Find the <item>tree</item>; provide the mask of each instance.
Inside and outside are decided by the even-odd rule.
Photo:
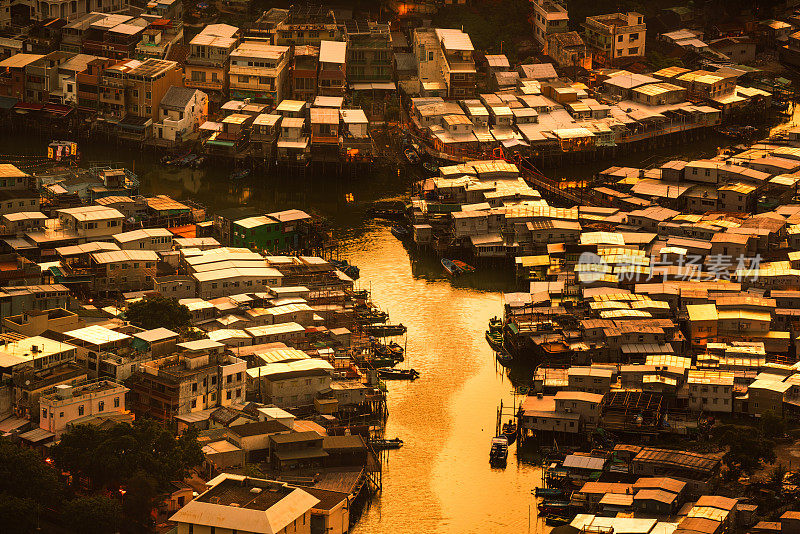
[[[86,534],[112,534],[118,531],[122,523],[122,507],[119,501],[102,495],[87,497],[79,497],[68,502],[65,506],[63,512],[64,525],[77,533]]]
[[[162,327],[172,330],[179,331],[189,327],[191,317],[189,309],[184,305],[179,304],[175,298],[167,298],[160,295],[146,297],[129,305],[126,312],[126,318],[133,324],[145,329],[152,329]]]
[[[100,429],[86,425],[79,425],[62,435],[61,441],[53,448],[52,453],[57,466],[66,471],[87,476],[95,486],[105,487],[115,491],[126,484],[140,469],[153,477],[159,490],[165,490],[170,481],[183,479],[191,467],[201,464],[204,458],[197,437],[197,430],[188,430],[178,438],[157,422],[150,420],[136,420],[133,424],[121,423],[106,429]]]
[[[733,475],[740,473],[751,474],[761,467],[762,462],[772,464],[777,460],[774,450],[774,441],[767,439],[759,429],[755,428],[732,425],[722,425],[711,430],[713,439],[722,446],[728,449],[722,459]]]
[[[123,498],[123,509],[126,519],[143,531],[149,531],[153,521],[152,516],[152,512],[158,503],[158,494],[157,481],[144,471],[139,471],[128,481]]]
[[[786,423],[783,417],[774,410],[767,410],[762,415],[759,422],[760,428],[766,437],[771,438],[776,438],[781,437],[785,434],[786,428]]]
[[[2,531],[6,534],[28,534],[36,530],[38,511],[38,505],[33,499],[27,498],[22,498],[6,493],[0,493],[0,525],[2,525]]]
[[[48,504],[58,501],[61,488],[61,484],[55,471],[34,451],[22,448],[6,439],[0,438],[0,493],[5,493],[23,499],[31,499],[37,502]]]

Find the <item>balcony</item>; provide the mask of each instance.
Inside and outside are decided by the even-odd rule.
[[[194,80],[187,78],[185,82],[186,87],[189,87],[199,89],[217,90],[220,91],[224,89],[224,84],[222,80],[216,81],[200,81]]]

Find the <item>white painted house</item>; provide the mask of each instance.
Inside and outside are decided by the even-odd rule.
[[[208,119],[208,98],[207,94],[196,89],[172,86],[167,91],[159,105],[159,115],[160,121],[154,125],[154,133],[156,138],[163,139],[179,143],[188,139],[192,139],[197,133],[200,125]]]

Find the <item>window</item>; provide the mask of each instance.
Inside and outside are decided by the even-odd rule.
[[[617,37],[617,41],[619,42],[623,42],[624,36],[625,35],[620,35]]]
[[[83,416],[84,414],[84,406],[82,405],[81,404],[78,408],[78,414],[79,416]]]
[[[104,411],[104,401],[100,401],[98,404],[98,411],[100,412]]]
[[[226,393],[226,399],[229,400],[232,398],[232,393],[229,389]]]
[[[115,408],[119,408],[120,406],[120,399],[119,397],[115,397],[114,400],[114,406]]]
[[[48,413],[46,408],[45,407],[42,411],[42,418],[47,418]]]

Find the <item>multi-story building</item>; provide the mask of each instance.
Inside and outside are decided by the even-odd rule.
[[[128,6],[128,0],[97,0],[96,2],[68,0],[45,0],[41,1],[32,2],[31,17],[34,20],[42,21],[53,18],[59,18],[68,21],[73,20],[94,11],[105,13],[118,13],[127,10]]]
[[[239,28],[224,24],[215,24],[207,26],[189,42],[189,50],[185,63],[185,86],[201,90],[209,95],[210,99],[215,102],[221,103],[228,90],[228,74],[230,55],[238,43],[240,32]]]
[[[199,533],[272,532],[282,534],[311,534],[313,521],[312,510],[323,507],[321,500],[308,491],[280,482],[258,479],[224,473],[208,483],[209,490],[187,503],[169,519],[177,525],[177,534]],[[326,528],[326,522],[317,522],[313,532],[342,532],[334,527]],[[343,511],[342,519],[348,515],[343,506],[337,506]],[[342,522],[340,517],[337,525],[341,528]],[[330,521],[335,525],[338,521]]]
[[[246,361],[223,353],[225,345],[208,339],[177,344],[182,353],[144,363],[139,371],[130,378],[133,409],[138,415],[147,415],[167,422],[177,416],[220,406],[228,406],[234,403],[243,403],[245,398]]]
[[[68,61],[74,55],[69,53],[60,51],[54,51],[26,65],[25,69],[26,79],[25,100],[29,102],[42,103],[46,103],[50,102],[50,93],[59,93],[59,70],[60,66]]]
[[[58,210],[58,216],[62,230],[68,231],[75,234],[80,240],[87,241],[101,240],[109,238],[113,235],[121,232],[124,215],[115,209],[102,206],[85,206]]]
[[[192,88],[170,87],[160,102],[160,120],[154,125],[154,137],[178,143],[195,138],[200,126],[208,117],[208,96],[203,92]]]
[[[54,434],[57,440],[69,424],[94,416],[125,412],[125,395],[128,390],[125,386],[108,380],[98,380],[76,386],[66,385],[60,385],[55,387],[53,392],[44,394],[39,397],[40,411],[40,419],[39,428]]]
[[[318,85],[318,94],[325,96],[339,96],[343,95],[346,89],[346,67],[347,43],[336,41],[322,41],[320,45]]]
[[[703,370],[688,370],[686,384],[688,395],[689,408],[694,411],[701,412],[732,412],[733,404],[734,372]]]
[[[231,98],[250,98],[256,101],[271,104],[277,104],[284,98],[285,86],[289,69],[289,48],[285,46],[270,45],[259,41],[244,41],[230,54],[230,66],[229,70]]]
[[[549,47],[550,37],[555,34],[567,32],[569,16],[564,2],[560,0],[534,0],[533,4],[534,12],[534,37],[537,42],[542,48],[544,53],[549,54]]]
[[[142,38],[136,46],[135,57],[141,60],[149,58],[162,59],[166,59],[175,46],[183,43],[183,27],[181,23],[168,19],[159,19],[151,22],[142,34]]]
[[[158,254],[151,250],[119,250],[121,251],[99,252],[91,255],[91,268],[92,288],[94,292],[142,291],[152,289],[156,271],[156,265],[159,259]]]
[[[295,47],[293,55],[292,62],[290,89],[292,99],[301,101],[312,102],[317,95],[318,79],[319,57],[319,48],[308,45]]]
[[[461,99],[474,96],[476,91],[476,69],[473,54],[474,49],[469,35],[459,30],[451,29],[436,29],[435,33],[440,47],[438,58],[439,62],[438,66],[446,85],[447,96],[452,99]]]
[[[345,38],[347,45],[347,78],[350,83],[366,82],[371,83],[392,82],[392,50],[390,29],[389,25],[375,22],[348,20],[345,24]]]
[[[0,0],[0,30],[6,30],[10,28],[12,20],[11,11],[11,0]]]
[[[322,40],[341,40],[341,33],[340,28],[336,21],[333,10],[329,7],[311,4],[296,4],[291,7],[287,16],[275,26],[275,35],[274,44],[284,46],[293,45],[297,46],[308,45],[319,46]]]
[[[172,86],[182,87],[183,83],[182,71],[178,63],[173,61],[154,59],[148,59],[128,70],[125,75],[126,101],[126,111],[128,115],[151,118],[155,122],[159,117],[159,106],[164,96]]]
[[[124,15],[109,15],[94,21],[83,31],[82,40],[82,49],[84,53],[121,60],[134,57],[137,44],[141,39],[146,26],[143,21],[139,19],[140,24],[130,16]]]
[[[548,54],[556,63],[559,67],[566,68],[576,68],[591,69],[592,63],[592,57],[579,33],[574,32],[561,32],[553,34],[549,37],[548,46]]]
[[[584,42],[593,50],[593,60],[600,64],[615,67],[620,63],[644,56],[645,52],[646,25],[641,14],[634,12],[616,13],[587,17],[583,24]]]
[[[77,54],[59,65],[58,74],[58,92],[50,92],[50,99],[58,103],[75,105],[77,102],[77,75],[87,70],[89,63],[97,59],[95,55]]]
[[[20,53],[0,61],[0,96],[8,96],[22,100],[25,98],[26,70],[27,65],[35,62],[45,56],[38,54],[30,54]]]
[[[79,110],[89,112],[95,112],[101,110],[101,77],[105,70],[113,66],[116,61],[106,58],[97,58],[88,62],[84,71],[75,73],[77,105]]]

